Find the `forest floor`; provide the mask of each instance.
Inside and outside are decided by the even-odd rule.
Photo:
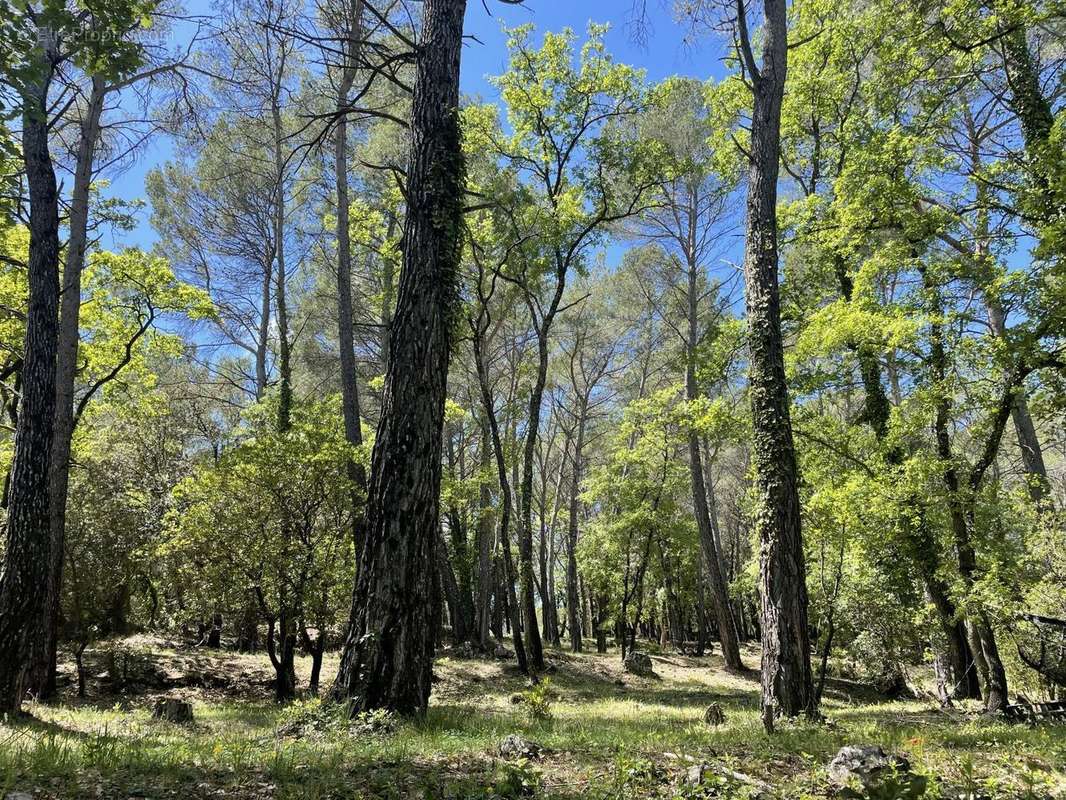
[[[656,676],[638,677],[623,672],[617,651],[606,655],[547,652],[554,669],[545,697],[531,692],[511,661],[462,658],[445,649],[437,660],[431,709],[423,720],[397,721],[376,715],[349,725],[311,699],[282,707],[271,701],[267,656],[180,648],[158,639],[137,637],[98,645],[87,657],[91,679],[87,698],[80,701],[69,683],[55,704],[30,704],[28,718],[0,724],[0,798],[420,798],[768,798],[797,799],[836,796],[825,768],[842,745],[873,744],[909,759],[915,773],[929,777],[924,795],[888,780],[872,798],[1066,798],[1066,725],[1033,728],[984,718],[973,710],[940,711],[929,701],[887,701],[859,684],[831,680],[823,703],[827,723],[783,723],[772,737],[764,733],[758,710],[758,676],[727,674],[719,657],[652,656]],[[195,721],[185,726],[152,719],[152,706],[159,697],[179,697],[192,703]],[[510,734],[518,734],[544,748],[536,758],[502,758],[498,746]],[[717,726],[704,722],[704,711],[711,702],[720,704],[726,720]],[[336,670],[336,659],[327,655],[322,678],[327,684]],[[301,658],[297,668],[304,683],[311,663]],[[754,669],[759,653],[750,648],[744,658]]]

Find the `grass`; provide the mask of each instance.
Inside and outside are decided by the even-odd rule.
[[[549,653],[556,666],[545,708],[531,715],[528,703],[514,702],[527,685],[507,662],[440,657],[436,665],[434,695],[425,719],[399,722],[389,731],[375,733],[341,724],[311,703],[281,708],[269,700],[266,657],[181,652],[153,639],[123,643],[173,677],[184,671],[211,678],[196,687],[95,697],[85,702],[66,697],[51,705],[30,705],[30,719],[0,724],[0,795],[17,790],[43,797],[436,798],[543,797],[547,798],[752,797],[756,782],[771,784],[775,798],[832,797],[825,767],[841,745],[872,743],[909,758],[915,770],[932,778],[926,797],[1037,799],[1066,797],[1066,726],[1030,728],[987,719],[969,710],[943,714],[924,701],[886,702],[853,683],[833,682],[823,705],[829,724],[784,723],[772,738],[764,733],[758,714],[758,679],[725,673],[718,658],[654,657],[656,677],[642,678],[623,674],[617,655]],[[160,694],[180,695],[193,703],[196,721],[191,727],[151,720],[150,707]],[[496,755],[500,740],[515,732],[547,748],[546,755],[532,762],[507,762]],[[697,761],[722,766],[750,778],[750,783],[726,777],[695,788],[684,784],[686,769]],[[702,722],[705,707],[715,701],[725,710],[726,723],[714,728]],[[323,675],[332,674],[336,661],[327,660]]]

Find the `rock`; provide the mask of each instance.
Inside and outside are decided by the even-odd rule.
[[[685,784],[691,786],[698,786],[703,783],[704,775],[709,772],[707,764],[697,764],[688,768],[684,780]]]
[[[514,657],[514,653],[502,645],[497,645],[494,651],[495,658],[500,659],[510,659]]]
[[[877,784],[884,778],[893,773],[902,776],[909,776],[910,764],[905,758],[887,755],[879,745],[852,745],[841,748],[828,767],[829,778],[838,786],[846,786],[854,778],[866,789]]]
[[[32,795],[30,793],[18,791],[10,792],[4,795],[4,800],[34,800]]]
[[[500,744],[498,750],[500,755],[505,758],[537,758],[543,752],[543,748],[538,744],[522,737],[516,734],[510,734]]]
[[[738,784],[747,788],[744,796],[759,800],[773,796],[773,790],[771,786],[763,781],[719,764],[698,763],[687,768],[683,782],[687,786],[700,786],[711,776],[718,779],[717,787],[724,780],[727,784]],[[691,757],[683,756],[688,759]]]
[[[704,722],[713,726],[718,726],[724,724],[725,720],[725,716],[724,711],[718,703],[712,703],[706,708],[704,715]]]
[[[645,676],[654,674],[651,658],[647,654],[637,651],[631,651],[625,658],[623,662],[624,669],[628,672],[641,676]]]
[[[474,648],[470,642],[464,642],[453,649],[453,653],[455,657],[463,659],[470,659],[474,658],[475,654]]]
[[[151,717],[181,724],[193,723],[193,712],[191,704],[182,700],[171,698],[165,698],[157,700]]]

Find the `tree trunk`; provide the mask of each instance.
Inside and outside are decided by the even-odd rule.
[[[567,553],[567,611],[571,650],[575,652],[582,652],[582,634],[580,618],[580,604],[578,586],[578,574],[576,552],[579,531],[578,524],[580,493],[581,467],[587,420],[587,398],[583,397],[583,401],[578,409],[577,428],[572,463],[568,518]]]
[[[472,342],[481,398],[490,434],[500,488],[501,508],[500,513],[499,532],[502,555],[504,592],[497,592],[497,601],[503,603],[510,626],[517,661],[521,671],[528,674],[529,666],[521,632],[519,605],[515,588],[516,579],[509,537],[509,528],[512,515],[512,495],[505,457],[483,352],[483,337],[488,321],[476,323]]]
[[[492,566],[492,555],[495,533],[495,518],[492,505],[492,492],[490,484],[483,480],[479,487],[478,551],[477,600],[476,616],[477,622],[477,638],[480,648],[487,653],[490,649],[491,619],[491,602],[494,578]],[[491,462],[491,443],[487,420],[483,420],[481,427],[481,460],[484,468]]]
[[[959,623],[957,609],[943,580],[939,574],[941,560],[936,543],[930,534],[919,496],[913,495],[906,500],[910,512],[900,518],[909,555],[922,579],[926,596],[937,615],[941,635],[933,637],[931,642],[935,655],[938,694],[945,705],[954,700],[981,696],[971,666],[973,662],[963,626]],[[878,441],[884,444],[888,435],[891,407],[881,379],[881,367],[876,354],[860,344],[854,342],[851,347],[857,358],[864,392],[863,419],[872,429]],[[854,283],[844,261],[838,257],[835,269],[843,300],[850,303],[853,297]],[[887,464],[897,469],[903,465],[905,454],[896,444],[886,454]]]
[[[321,624],[317,629],[317,637],[312,641],[306,627],[300,625],[300,632],[304,649],[312,659],[312,666],[309,678],[308,689],[313,696],[319,694],[321,670],[325,648],[328,638],[325,626]]]
[[[267,652],[275,671],[275,698],[279,703],[292,699],[296,696],[295,657],[295,639],[294,622],[288,614],[282,613],[277,620],[272,618],[268,620]]]
[[[57,188],[48,142],[48,91],[53,75],[54,40],[38,43],[47,50],[34,54],[40,68],[38,82],[23,89],[22,151],[30,197],[28,281],[29,291],[22,374],[22,398],[15,438],[13,463],[9,482],[7,532],[3,574],[0,578],[0,712],[19,712],[26,689],[26,670],[35,642],[41,642],[40,622],[51,607],[40,587],[48,585],[51,563],[51,501],[50,468],[55,426],[59,282],[59,220]]]
[[[338,342],[341,380],[342,414],[346,441],[355,448],[363,444],[354,339],[354,315],[352,301],[352,260],[350,236],[348,169],[348,131],[345,111],[349,104],[349,94],[355,77],[360,41],[363,0],[351,0],[352,18],[343,25],[342,49],[345,62],[342,69],[337,97],[338,116],[334,133],[334,150],[337,217],[336,227],[337,247],[337,296]],[[367,486],[367,477],[363,465],[354,459],[349,459],[347,466],[348,477],[354,487],[365,497]],[[353,529],[357,555],[361,546],[361,536],[358,529],[361,518],[362,498],[354,490],[352,499],[355,523]]]
[[[722,564],[709,509],[698,435],[694,429],[688,434],[689,462],[693,503],[700,540],[710,580],[711,599],[717,621],[723,656],[727,669],[744,670],[740,655],[737,630],[729,602],[728,588],[722,569]],[[696,349],[699,339],[697,320],[696,276],[694,267],[690,265],[688,285],[688,337],[686,359],[686,397],[690,402],[699,398],[695,369]]]
[[[284,132],[281,116],[280,100],[276,95],[273,99],[272,113],[274,129],[275,188],[274,207],[274,247],[276,275],[276,317],[278,332],[280,385],[277,418],[277,430],[283,433],[290,429],[291,421],[292,396],[291,355],[289,336],[286,281],[287,277],[285,238],[286,205],[285,184],[285,164],[282,148]]]
[[[970,523],[961,493],[963,489],[954,462],[948,427],[951,401],[944,389],[948,367],[943,328],[940,316],[944,313],[938,287],[930,285],[923,272],[924,289],[932,292],[932,322],[930,326],[930,356],[932,372],[937,386],[937,398],[934,423],[937,453],[943,467],[943,479],[947,493],[960,576],[967,592],[972,590],[977,571],[977,559],[970,535]],[[968,614],[967,631],[969,645],[982,679],[986,711],[1001,711],[1008,702],[1006,672],[1000,657],[994,631],[984,608],[980,607]]]
[[[467,610],[461,596],[462,592],[451,563],[446,545],[442,536],[438,536],[437,553],[437,567],[441,582],[445,601],[451,621],[453,642],[457,644],[468,641],[472,638],[473,630],[467,615]]]
[[[86,255],[89,196],[95,150],[99,135],[106,85],[101,75],[94,75],[88,103],[80,127],[80,134],[68,222],[69,232],[64,264],[57,348],[56,381],[56,417],[51,465],[51,552],[42,633],[38,641],[27,674],[28,691],[43,698],[55,693],[55,675],[65,543],[65,524],[72,436],[74,428],[74,391],[80,330],[81,280]]]
[[[434,548],[438,534],[442,434],[453,319],[458,301],[458,269],[461,251],[462,204],[465,172],[458,115],[459,73],[465,0],[427,0],[423,7],[422,29],[416,62],[411,121],[411,145],[402,251],[404,261],[392,334],[380,425],[374,447],[365,523],[365,543],[354,590],[348,635],[332,694],[335,700],[348,702],[353,713],[382,707],[405,714],[424,714],[430,696],[433,641]]]
[[[536,380],[531,392],[523,452],[523,466],[520,495],[519,551],[519,580],[521,595],[523,625],[525,629],[525,640],[531,667],[536,670],[544,669],[543,648],[537,617],[534,591],[532,519],[534,459],[539,429],[541,405],[545,386],[548,360],[547,338],[548,328],[546,323],[538,332],[538,370]]]
[[[755,523],[760,543],[760,591],[762,606],[762,705],[764,724],[771,730],[775,715],[815,714],[807,620],[808,605],[798,489],[798,473],[791,426],[788,390],[785,377],[780,315],[776,205],[780,146],[780,119],[787,61],[787,21],[785,0],[764,0],[766,22],[761,69],[755,66],[747,36],[743,3],[738,2],[742,43],[753,89],[744,268],[750,366],[750,401],[753,418],[753,459],[758,500]]]

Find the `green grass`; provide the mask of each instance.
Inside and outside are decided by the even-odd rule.
[[[425,719],[399,722],[390,733],[369,733],[347,727],[309,706],[283,709],[262,696],[230,698],[204,690],[179,690],[194,703],[195,725],[179,726],[150,719],[153,694],[31,706],[32,719],[0,725],[0,796],[15,789],[49,797],[477,798],[530,796],[566,798],[751,797],[751,788],[726,778],[717,785],[687,788],[681,779],[693,761],[719,764],[773,786],[776,797],[791,798],[832,796],[824,769],[840,745],[874,743],[908,757],[916,770],[931,777],[928,797],[1066,798],[1066,726],[1031,728],[984,719],[975,713],[942,714],[925,701],[879,702],[857,687],[835,682],[823,709],[831,724],[783,723],[772,737],[766,735],[759,720],[757,679],[726,674],[717,659],[656,658],[657,678],[624,677],[624,687],[614,682],[622,675],[617,656],[550,654],[560,667],[551,680],[550,719],[537,719],[512,698],[525,689],[525,680],[501,662],[442,658],[437,662],[434,698]],[[542,744],[550,752],[533,763],[507,764],[495,754],[499,741],[514,732]],[[238,656],[213,660],[218,669],[264,669],[263,659]],[[702,723],[703,710],[713,700],[725,709],[726,723],[716,729]],[[295,732],[293,719],[317,720]]]

